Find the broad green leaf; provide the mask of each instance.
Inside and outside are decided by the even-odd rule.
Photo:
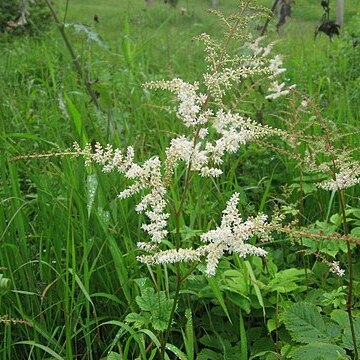
[[[146,288],[141,290],[141,296],[136,296],[136,301],[139,306],[142,310],[151,314],[151,323],[155,330],[163,331],[167,329],[168,324],[171,311],[174,300],[168,300],[164,291],[157,292],[156,294],[153,288]]]
[[[346,311],[339,309],[335,309],[337,310],[333,310],[330,315],[332,320],[333,320],[337,323],[344,329],[349,326],[349,319],[348,314]]]
[[[144,311],[151,311],[154,307],[158,306],[159,299],[158,298],[155,294],[155,293],[154,289],[149,287],[141,290],[141,296],[136,296],[136,301],[140,308]]]
[[[247,284],[247,280],[242,272],[241,272],[237,270],[227,270],[223,272],[222,277],[222,283],[232,289],[232,291],[245,296],[249,295],[249,290]]]
[[[293,340],[303,343],[322,342],[327,342],[331,339],[326,330],[325,324],[323,319],[314,305],[306,303],[295,303],[288,309],[286,311],[284,315],[284,322],[286,327],[291,334]]]
[[[266,285],[265,289],[268,291],[274,291],[282,293],[289,293],[295,291],[300,292],[306,289],[302,283],[304,278],[305,270],[303,269],[298,269],[292,268],[277,272],[274,278]],[[301,282],[301,285],[296,283]]]
[[[360,238],[360,227],[356,227],[351,230],[351,235],[355,237]]]
[[[319,342],[319,343],[316,342],[300,347],[291,353],[293,360],[336,360],[347,359],[345,351],[341,347],[331,344]]]
[[[144,326],[148,323],[149,319],[148,317],[148,319],[144,316],[141,314],[134,313],[130,313],[125,317],[125,321],[129,323],[133,323],[133,327],[136,328],[140,328]]]
[[[342,339],[344,348],[353,350],[354,348],[351,331],[350,328],[349,322],[348,320],[348,325],[344,330],[344,334]],[[357,345],[358,352],[360,352],[360,318],[356,318],[358,319],[354,319],[354,326],[355,334]]]

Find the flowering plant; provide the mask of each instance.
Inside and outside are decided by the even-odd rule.
[[[201,235],[200,240],[206,244],[192,248],[183,248],[177,237],[174,249],[162,250],[162,242],[168,239],[167,221],[171,216],[180,217],[186,193],[195,174],[209,178],[216,178],[222,174],[221,168],[226,154],[234,154],[249,142],[271,136],[280,136],[285,135],[283,131],[256,122],[243,114],[226,109],[223,98],[232,87],[250,77],[270,82],[267,99],[275,99],[280,96],[288,94],[292,87],[285,89],[285,82],[280,83],[275,79],[285,71],[282,65],[282,59],[279,55],[269,59],[272,43],[264,48],[260,44],[263,38],[253,40],[251,36],[240,35],[244,42],[242,50],[252,55],[233,55],[228,51],[229,40],[240,39],[239,27],[245,28],[243,17],[244,12],[255,9],[246,4],[242,4],[239,15],[226,18],[217,13],[227,26],[228,40],[223,46],[205,33],[196,38],[205,44],[206,58],[209,70],[204,74],[202,83],[188,83],[178,78],[168,81],[153,81],[146,84],[147,88],[169,90],[175,94],[179,103],[177,110],[177,118],[182,122],[185,133],[174,137],[165,151],[165,158],[162,162],[159,156],[155,156],[140,164],[134,162],[135,150],[130,146],[124,152],[109,145],[103,147],[97,142],[94,153],[89,143],[83,150],[77,143],[74,148],[78,154],[85,156],[87,163],[94,162],[102,166],[104,172],[118,171],[133,183],[119,194],[119,198],[126,198],[141,192],[141,199],[135,210],[146,215],[148,222],[143,224],[142,229],[149,234],[149,241],[137,243],[138,248],[148,254],[138,256],[138,260],[149,265],[181,262],[198,261],[205,257],[207,265],[205,273],[214,276],[219,259],[226,253],[238,253],[242,258],[249,254],[264,256],[266,251],[245,242],[255,235],[262,241],[267,240],[272,229],[278,225],[278,218],[268,223],[266,215],[260,214],[243,222],[237,209],[238,193],[234,194],[228,202],[220,226]],[[186,168],[183,192],[180,203],[169,210],[169,205],[174,203],[169,197],[169,187],[175,180],[175,172],[182,162]],[[204,93],[199,90],[204,87]],[[178,227],[175,232],[180,233]]]

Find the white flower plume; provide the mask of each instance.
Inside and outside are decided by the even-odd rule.
[[[265,241],[269,239],[269,234],[274,224],[268,224],[266,215],[260,214],[254,218],[250,218],[245,221],[242,220],[237,209],[239,198],[239,194],[235,193],[227,203],[225,210],[223,212],[221,224],[218,228],[209,231],[201,235],[201,239],[204,244],[195,249],[174,249],[162,251],[149,255],[138,256],[138,260],[147,264],[158,264],[182,262],[195,261],[199,261],[204,258],[207,266],[205,273],[209,276],[214,275],[220,259],[227,253],[231,254],[236,253],[241,257],[245,257],[248,255],[265,256],[267,252],[261,248],[245,243],[253,236],[257,236],[261,241]]]

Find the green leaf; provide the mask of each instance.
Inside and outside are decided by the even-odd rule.
[[[71,100],[65,93],[64,97],[66,101],[67,107],[69,111],[71,118],[73,121],[74,125],[79,137],[81,140],[81,145],[85,145],[89,142],[88,139],[83,121],[80,113],[73,102]]]
[[[354,347],[349,321],[347,326],[344,330],[344,334],[342,339],[344,348],[352,350],[354,349]],[[360,318],[356,318],[358,319],[354,319],[354,326],[357,349],[360,353]]]
[[[3,295],[7,293],[10,287],[10,279],[4,277],[3,274],[0,274],[0,295]]]
[[[90,216],[93,204],[95,199],[96,191],[97,191],[98,183],[96,174],[92,174],[87,176],[87,204],[88,216],[90,219]]]
[[[219,354],[213,351],[214,350],[206,349],[202,349],[202,350],[197,356],[196,360],[220,360],[224,358]]]
[[[194,348],[195,340],[194,335],[193,322],[191,309],[187,308],[185,311],[185,316],[187,320],[185,327],[185,333],[182,329],[182,336],[188,360],[193,360],[194,358],[194,352],[195,354]]]
[[[111,351],[105,359],[108,360],[123,360],[122,356],[119,354],[112,351]]]
[[[331,319],[335,321],[337,323],[344,329],[349,326],[349,322],[348,313],[345,311],[340,309],[336,309],[331,312]]]
[[[144,311],[148,311],[150,312],[156,305],[157,307],[158,300],[155,294],[154,289],[149,287],[141,290],[141,296],[136,296],[136,301],[140,308]]]
[[[311,343],[315,341],[320,342],[328,342],[330,338],[326,330],[325,324],[323,319],[314,305],[306,303],[297,303],[292,305],[289,309],[287,309],[284,315],[284,322],[287,329],[290,333],[293,339],[294,340],[303,343]]]
[[[300,347],[291,353],[293,360],[334,360],[347,359],[345,351],[340,347],[332,344],[316,342]]]
[[[141,296],[136,296],[136,301],[139,306],[142,310],[151,314],[151,323],[155,330],[163,331],[167,329],[173,303],[174,300],[168,300],[164,291],[162,291],[155,293],[154,289],[149,287],[141,290]]]
[[[261,283],[257,281],[257,280],[251,265],[249,261],[244,261],[244,263],[248,272],[249,276],[255,292],[257,298],[260,305],[261,305],[263,311],[263,315],[265,319],[266,314],[265,307],[259,284]]]
[[[59,360],[63,360],[65,359],[47,346],[37,343],[34,341],[21,341],[14,344],[15,345],[19,344],[24,345],[28,345],[32,347],[36,347],[41,349],[45,352],[52,356],[54,359]]]
[[[356,227],[351,230],[351,234],[352,236],[360,238],[360,227]]]
[[[282,293],[289,293],[295,291],[302,291],[307,288],[302,285],[297,284],[297,282],[302,282],[304,278],[305,270],[303,269],[298,269],[292,268],[277,272],[274,278],[269,282],[265,288],[268,291],[274,291]]]
[[[220,305],[221,306],[229,321],[232,322],[226,304],[222,293],[216,279],[212,277],[208,277],[207,280],[217,300],[219,301]]]
[[[148,324],[149,320],[149,318],[147,318],[141,314],[134,313],[130,313],[126,316],[125,321],[129,323],[133,323],[133,327],[136,328],[141,328],[147,324]]]
[[[175,345],[167,343],[166,345],[166,349],[170,350],[178,359],[183,360],[188,360],[187,356],[178,348]]]

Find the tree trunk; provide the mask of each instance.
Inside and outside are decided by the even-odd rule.
[[[147,6],[148,4],[148,6],[153,4],[153,0],[145,0],[146,4]]]
[[[336,8],[336,22],[341,28],[344,24],[344,0],[337,0],[336,3],[337,7]]]
[[[219,0],[212,0],[212,7],[217,7],[219,4]]]

